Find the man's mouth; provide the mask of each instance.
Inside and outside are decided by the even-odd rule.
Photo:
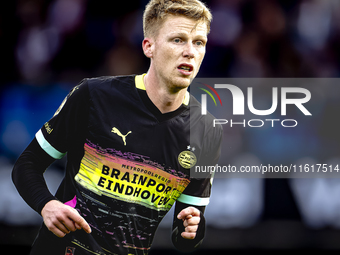
[[[182,64],[178,66],[178,69],[188,72],[191,72],[193,70],[193,66],[188,64]]]

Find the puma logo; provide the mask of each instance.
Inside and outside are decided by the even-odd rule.
[[[123,141],[125,146],[126,146],[126,137],[131,133],[133,132],[131,131],[130,131],[125,135],[124,135],[115,127],[113,127],[111,131],[112,132],[116,134],[121,137]]]

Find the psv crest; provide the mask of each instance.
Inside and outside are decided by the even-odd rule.
[[[187,148],[187,150],[181,152],[178,157],[179,164],[184,168],[186,169],[190,169],[192,167],[196,165],[197,160],[196,156],[193,151],[195,151],[195,147],[191,147],[190,144]]]

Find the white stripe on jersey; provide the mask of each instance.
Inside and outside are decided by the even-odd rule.
[[[181,194],[177,201],[191,205],[201,206],[205,206],[209,204],[210,197],[197,197],[184,194]]]
[[[55,159],[59,159],[63,157],[66,153],[62,153],[55,149],[45,138],[41,130],[39,130],[36,134],[36,136],[35,136],[39,144],[44,151],[48,154]]]

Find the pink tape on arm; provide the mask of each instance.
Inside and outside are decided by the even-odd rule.
[[[65,202],[65,205],[67,205],[73,208],[75,208],[75,207],[77,203],[77,199],[75,195],[74,198],[72,200]]]

